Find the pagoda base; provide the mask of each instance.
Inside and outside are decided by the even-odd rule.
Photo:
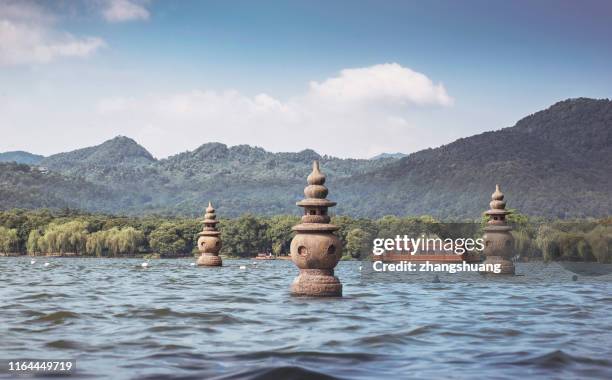
[[[197,261],[197,265],[200,266],[210,266],[208,267],[222,266],[222,260],[220,256],[206,255],[202,254],[198,259]]]
[[[492,271],[485,271],[480,273],[499,275],[515,275],[515,267],[513,262],[500,256],[489,256],[484,260],[483,264],[490,264],[494,265],[499,264],[500,266],[500,272],[496,273]]]
[[[299,275],[294,280],[291,286],[291,291],[292,295],[297,296],[324,297],[342,297],[342,285],[337,277],[333,275],[333,270],[301,269]]]

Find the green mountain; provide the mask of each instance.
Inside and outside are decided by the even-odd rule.
[[[382,153],[380,154],[370,158],[372,160],[374,160],[384,158],[398,158],[396,159],[402,158],[407,156],[407,155],[403,153],[398,152],[396,153]]]
[[[331,198],[339,202],[335,213],[374,217],[388,214],[405,215],[428,214],[440,217],[465,218],[478,217],[487,207],[495,184],[499,183],[506,194],[509,206],[527,214],[554,217],[596,217],[612,215],[612,101],[581,98],[566,100],[520,120],[515,126],[460,139],[447,145],[414,153],[402,158],[388,155],[369,160],[345,159],[320,155],[310,149],[295,153],[274,153],[246,145],[229,147],[220,143],[207,143],[194,150],[157,160],[146,149],[127,137],[117,137],[100,145],[46,157],[39,164],[49,169],[48,173],[13,164],[0,166],[0,208],[73,207],[89,210],[134,214],[159,213],[194,216],[201,213],[208,200],[214,200],[221,216],[235,216],[247,212],[263,214],[298,213],[295,202],[300,199],[313,160],[318,159],[329,180]]]
[[[67,208],[97,211],[117,210],[128,205],[122,204],[120,198],[110,189],[93,184],[82,179],[67,176],[57,173],[47,172],[31,165],[13,163],[0,163],[0,209],[21,208],[27,209],[44,208],[60,209]]]
[[[512,127],[460,139],[450,144],[418,152],[371,173],[355,176],[335,184],[337,193],[342,194],[338,212],[357,210],[359,215],[404,214],[429,214],[446,217],[475,217],[487,208],[496,183],[500,184],[510,207],[527,214],[562,218],[612,215],[612,102],[608,100],[596,100],[580,98],[560,102],[543,111],[527,116]]]
[[[80,149],[74,151],[52,155],[43,159],[40,164],[53,170],[67,174],[92,175],[91,171],[97,172],[105,169],[118,167],[123,168],[132,168],[144,166],[156,162],[155,158],[144,148],[128,137],[118,136],[97,146]]]
[[[8,152],[0,153],[0,162],[13,162],[22,164],[33,165],[37,165],[43,160],[44,156],[34,154],[22,151],[12,151]]]
[[[201,213],[202,205],[207,203],[209,199],[218,201],[226,215],[235,216],[248,211],[262,214],[297,213],[286,205],[293,205],[300,197],[313,160],[320,160],[329,174],[341,179],[382,167],[395,159],[367,160],[343,159],[327,156],[322,156],[310,149],[295,153],[271,153],[261,148],[244,145],[229,147],[220,143],[206,143],[195,150],[178,154],[162,160],[157,160],[144,148],[128,137],[117,137],[99,145],[46,157],[40,164],[49,169],[51,174],[61,174],[66,181],[74,180],[98,188],[104,195],[104,200],[92,198],[81,208],[118,213],[142,214],[155,212],[167,214],[196,215]],[[13,200],[12,207],[23,207],[17,198]],[[67,203],[71,195],[67,193],[65,202],[58,201],[58,207]],[[47,206],[49,202],[40,202],[39,207]],[[57,189],[49,189],[49,193],[57,193]],[[38,207],[29,202],[26,207]],[[14,178],[15,183],[21,178]]]

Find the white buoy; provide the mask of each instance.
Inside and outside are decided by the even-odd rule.
[[[147,268],[149,264],[147,263],[149,262],[144,262],[140,265],[142,266],[140,267]]]
[[[241,270],[246,270],[246,266],[242,265],[240,267]]]
[[[36,260],[31,260],[30,264],[31,263],[33,266],[36,262]]]
[[[197,264],[193,263],[190,263],[190,266],[194,266]]]
[[[359,271],[362,271],[362,266],[359,266]]]
[[[51,264],[47,262],[43,264],[45,265],[43,266],[47,267]]]

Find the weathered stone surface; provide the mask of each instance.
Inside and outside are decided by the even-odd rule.
[[[217,236],[199,236],[197,244],[198,244],[198,248],[201,253],[211,253],[218,254],[222,246],[221,239]]]
[[[334,274],[333,270],[312,270],[306,269],[300,271],[300,274],[294,280],[291,286],[291,291],[293,295],[300,296],[329,297],[337,297],[342,296],[342,285],[339,280]]]
[[[342,244],[339,238],[329,232],[327,233],[300,233],[295,236],[291,243],[291,258],[298,268],[303,269],[333,269],[341,258]]]
[[[484,251],[486,258],[484,264],[500,264],[500,274],[515,274],[515,269],[514,264],[511,260],[514,255],[514,239],[511,233],[512,228],[507,224],[506,217],[510,212],[505,210],[506,204],[504,200],[504,195],[501,191],[499,185],[496,185],[496,190],[492,195],[492,199],[489,210],[484,213],[489,217],[483,238],[485,246]]]
[[[215,226],[219,223],[216,218],[215,210],[210,202],[209,202],[204,219],[202,222],[204,226],[203,231],[199,233],[198,243],[198,249],[201,254],[197,261],[197,266],[222,266],[222,259],[218,256],[223,243],[220,238],[220,233]]]
[[[483,264],[494,264],[492,265],[500,264],[500,273],[493,273],[494,274],[498,274],[515,275],[515,267],[513,262],[500,256],[489,256],[484,260]],[[487,273],[491,273],[493,272],[485,272]]]
[[[198,258],[197,262],[197,266],[222,266],[222,259],[218,256],[208,256],[203,254]]]
[[[342,244],[339,238],[332,233],[339,228],[329,223],[328,207],[333,207],[336,203],[326,199],[329,190],[324,186],[326,176],[320,172],[318,161],[314,161],[312,173],[307,177],[308,185],[304,191],[306,198],[296,204],[304,209],[302,223],[292,228],[296,233],[291,243],[291,258],[295,265],[300,269],[300,273],[291,286],[291,294],[298,296],[338,297],[342,295],[342,286],[338,278],[334,276],[334,269],[341,257],[342,249]]]

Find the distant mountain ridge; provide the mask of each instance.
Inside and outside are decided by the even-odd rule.
[[[365,211],[376,213],[376,209],[395,210],[400,214],[431,214],[449,217],[462,217],[473,216],[486,209],[495,184],[501,184],[509,206],[528,214],[562,218],[577,217],[606,216],[612,213],[612,101],[580,98],[562,101],[544,110],[521,119],[515,126],[464,138],[438,148],[420,151],[395,162],[378,171],[341,180],[340,191],[352,192],[342,207],[344,212],[358,206],[360,197],[351,190],[359,188],[361,193],[372,193],[382,188],[394,197],[372,197]]]
[[[55,154],[44,158],[41,162],[41,164],[55,170],[69,173],[79,168],[88,169],[94,167],[94,168],[124,166],[139,166],[151,164],[157,160],[143,147],[130,138],[122,136],[118,136],[97,146],[84,148],[64,153]]]
[[[9,152],[0,153],[0,162],[13,162],[21,164],[36,165],[40,163],[44,158],[44,156],[22,151],[13,151]]]
[[[294,204],[301,194],[313,160],[320,160],[325,166],[327,173],[340,179],[381,167],[395,159],[368,160],[344,159],[321,155],[309,149],[294,153],[290,152],[272,153],[261,148],[242,145],[229,147],[220,143],[206,143],[194,150],[185,152],[160,160],[155,159],[147,150],[130,138],[119,136],[99,145],[50,156],[43,159],[40,164],[54,173],[60,174],[66,179],[74,178],[99,187],[105,199],[91,199],[87,209],[117,213],[140,214],[150,212],[190,215],[200,214],[201,204],[211,200],[223,199],[230,215],[237,215],[247,211],[270,214],[288,212],[287,204]],[[0,204],[0,208],[20,207],[18,200],[11,203]],[[55,199],[60,198],[61,188],[48,188],[49,193],[54,193]],[[16,183],[20,182],[18,178],[13,178]]]
[[[0,198],[0,208],[23,207],[31,208],[69,205],[89,210],[133,214],[158,213],[193,216],[201,213],[203,205],[212,199],[218,206],[221,216],[235,216],[248,212],[265,214],[298,213],[295,202],[300,199],[313,160],[318,159],[330,183],[330,197],[338,202],[335,212],[356,216],[377,217],[388,214],[405,215],[428,214],[443,218],[476,218],[487,208],[495,184],[499,183],[506,194],[509,206],[527,214],[552,217],[596,217],[612,215],[612,101],[579,98],[566,100],[519,120],[514,126],[461,139],[434,149],[427,149],[401,158],[392,154],[384,154],[374,160],[344,159],[320,155],[312,150],[290,153],[275,153],[247,145],[229,146],[219,143],[206,143],[194,150],[158,160],[132,139],[120,136],[96,146],[49,156],[36,164],[49,168],[54,186],[43,185],[49,178],[40,173],[26,171],[20,166],[1,166],[0,194],[11,194]]]
[[[396,153],[382,153],[377,155],[370,158],[370,160],[374,160],[384,158],[398,158],[396,159],[402,158],[407,156],[407,154],[406,154],[398,152]]]

